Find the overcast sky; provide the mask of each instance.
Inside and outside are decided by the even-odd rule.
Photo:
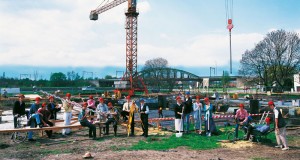
[[[45,72],[40,68],[50,67],[61,68],[88,68],[101,69],[104,75],[112,73],[114,69],[125,69],[125,31],[124,27],[126,3],[116,7],[100,15],[98,21],[89,21],[89,12],[97,7],[103,0],[0,0],[0,72],[10,72],[10,69],[21,67],[34,68],[40,72]],[[212,67],[229,70],[229,34],[226,28],[226,19],[225,0],[138,0],[138,9],[140,13],[138,20],[138,65],[142,66],[146,60],[159,57],[167,59],[171,67],[186,69],[198,75],[203,73],[202,69]],[[278,29],[293,31],[300,33],[300,0],[233,0],[233,16],[232,45],[234,69],[234,74],[238,70],[239,62],[243,53],[248,49],[252,49],[268,32]],[[113,68],[106,74],[104,68]]]

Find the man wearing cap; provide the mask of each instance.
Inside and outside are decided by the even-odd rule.
[[[118,118],[117,116],[118,112],[116,108],[114,108],[111,102],[108,102],[108,111],[106,115],[107,115],[107,120],[105,124],[106,126],[106,133],[103,135],[109,135],[109,124],[112,123],[113,123],[114,132],[114,136],[118,135],[117,134],[117,118]]]
[[[36,97],[35,101],[36,102],[31,105],[29,113],[30,113],[30,117],[31,117],[29,121],[30,123],[30,128],[35,128],[35,125],[34,121],[36,121],[36,123],[41,129],[43,126],[42,122],[41,124],[40,116],[37,111],[40,107],[40,97]],[[32,138],[33,136],[33,131],[29,131],[28,134],[28,140],[31,141],[36,141]]]
[[[38,113],[39,112],[37,112],[40,107],[40,99],[41,101],[40,97],[36,97],[35,101],[36,102],[32,104],[30,108],[29,113],[31,118],[35,119],[37,126],[38,124],[41,129],[43,125],[41,122],[40,117]]]
[[[203,107],[203,110],[205,115],[204,119],[205,117],[205,131],[207,136],[211,136],[211,132],[212,133],[216,132],[216,130],[212,116],[213,107],[211,103],[210,102],[208,97],[207,97],[205,98],[204,99],[204,103],[205,103]]]
[[[197,95],[196,98],[196,102],[193,103],[194,119],[195,128],[197,133],[201,134],[202,132],[202,122],[201,120],[202,116],[201,111],[202,113],[202,103],[200,101],[200,96]]]
[[[185,107],[184,108],[183,115],[185,127],[185,132],[188,133],[189,133],[190,127],[189,129],[190,125],[190,117],[193,110],[193,104],[192,100],[190,96],[190,92],[186,92],[184,104]]]
[[[89,137],[95,139],[96,139],[96,129],[95,125],[94,125],[88,121],[86,117],[88,116],[88,111],[86,111],[88,103],[87,105],[87,102],[84,102],[82,106],[82,110],[78,116],[78,120],[82,126],[90,128],[89,129]]]
[[[57,111],[58,113],[61,109],[54,101],[54,97],[52,96],[49,97],[49,102],[47,106],[47,109],[50,113],[50,119],[58,120],[57,119]]]
[[[53,123],[49,121],[50,117],[51,117],[51,113],[46,109],[47,105],[45,102],[43,104],[42,102],[42,107],[37,110],[39,111],[37,111],[40,116],[41,116],[41,120],[44,126],[51,126],[49,127],[53,126]],[[45,131],[49,139],[50,138],[52,137],[52,130],[47,130]]]
[[[130,96],[127,96],[126,98],[126,102],[123,104],[123,108],[121,114],[121,115],[123,118],[124,123],[128,118],[126,117],[129,116],[130,108],[130,107],[132,104],[131,99],[130,101]]]
[[[178,134],[178,132],[183,132],[183,125],[182,118],[184,107],[183,102],[182,104],[182,100],[180,96],[177,96],[176,98],[176,102],[177,102],[174,107],[175,117],[175,130]]]
[[[18,99],[20,99],[14,103],[13,111],[14,121],[14,128],[18,127],[17,126],[17,121],[18,117],[23,116],[21,115],[26,115],[28,120],[29,116],[28,113],[30,112],[26,113],[25,107],[25,103],[24,100],[25,96],[22,94],[20,94]]]
[[[140,116],[142,123],[143,134],[140,136],[148,137],[148,120],[149,108],[146,104],[145,106],[145,103],[144,99],[141,99],[140,101],[140,105],[139,110]]]
[[[284,120],[281,112],[276,108],[274,103],[273,101],[269,101],[268,104],[269,108],[273,110],[274,114],[274,118],[275,122],[274,125],[276,138],[277,144],[276,148],[282,148],[282,150],[289,150],[289,148],[287,144],[286,135],[286,124]]]
[[[88,106],[86,107],[88,107],[90,112],[89,111],[89,115],[93,116],[96,109],[96,102],[93,97],[94,96],[90,95],[88,100],[87,101]],[[93,122],[93,118],[91,118],[91,122]]]
[[[106,116],[108,112],[108,108],[106,104],[105,105],[104,100],[101,96],[99,99],[99,104],[97,106],[96,110],[97,116],[97,120],[102,121],[100,122],[105,122],[107,117]],[[105,128],[107,127],[104,127],[102,128],[104,133],[105,133]]]
[[[104,102],[104,100],[101,96],[99,99],[99,104],[97,106],[96,111],[98,115],[97,114],[97,119],[101,121],[105,121],[106,119],[106,115],[108,111],[108,107]]]
[[[235,118],[236,122],[235,131],[235,138],[238,138],[238,133],[239,125],[245,125],[247,121],[248,114],[246,109],[244,109],[244,104],[240,103],[242,104],[239,104],[239,108],[236,112]]]
[[[69,93],[66,94],[66,99],[62,101],[62,106],[64,109],[64,116],[63,114],[64,124],[66,126],[71,124],[72,113],[73,105],[71,103],[71,94]],[[69,128],[64,128],[66,129],[62,129],[62,135],[65,136],[70,134],[71,133],[71,129]]]

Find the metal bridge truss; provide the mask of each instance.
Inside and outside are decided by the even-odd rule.
[[[147,86],[148,90],[155,90],[159,91],[161,89],[168,89],[168,91],[172,91],[174,89],[184,89],[187,87],[192,86],[193,88],[198,87],[199,87],[203,80],[204,79],[194,74],[182,70],[170,68],[152,68],[154,69],[150,69],[144,70],[138,73],[139,77],[141,77],[144,81],[145,85]]]

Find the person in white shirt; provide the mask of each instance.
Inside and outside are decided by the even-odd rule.
[[[132,104],[131,99],[130,101],[130,96],[127,96],[126,99],[127,101],[123,104],[123,108],[121,114],[122,118],[123,116],[123,120],[124,122],[129,119],[126,117],[129,116],[130,108],[130,107]]]
[[[289,148],[287,144],[286,135],[286,124],[280,111],[276,108],[274,103],[273,101],[269,101],[268,104],[269,108],[273,110],[274,114],[274,119],[275,123],[274,123],[276,139],[277,143],[277,146],[274,147],[278,148],[282,148],[282,150],[289,150]]]

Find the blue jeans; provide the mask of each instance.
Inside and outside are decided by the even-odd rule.
[[[37,124],[41,124],[40,118],[39,114],[32,114],[31,117],[35,119],[36,123]],[[32,139],[33,135],[33,131],[29,131],[28,134],[28,139]],[[35,124],[32,120],[30,123],[30,128],[35,128]]]
[[[195,129],[198,130],[200,129],[201,131],[201,126],[203,126],[199,124],[202,124],[202,118],[201,120],[202,116],[200,111],[200,114],[198,109],[197,111],[194,112],[194,117]]]
[[[185,131],[188,132],[189,132],[190,124],[190,117],[191,113],[186,113],[188,114],[184,114],[184,119]]]
[[[236,120],[235,131],[235,138],[238,138],[238,132],[240,124],[240,122],[241,122],[245,119],[241,120]],[[243,125],[245,124],[244,122]]]

